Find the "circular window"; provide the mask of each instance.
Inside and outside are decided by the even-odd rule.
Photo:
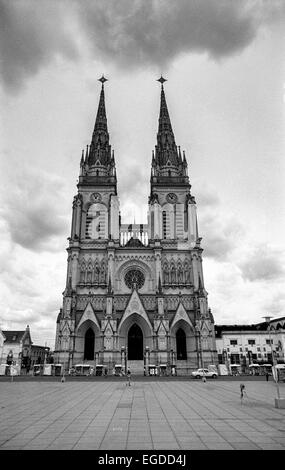
[[[145,281],[145,277],[143,273],[140,270],[136,269],[132,269],[127,272],[124,279],[125,279],[125,284],[131,289],[135,287],[138,289],[139,289],[144,285]]]

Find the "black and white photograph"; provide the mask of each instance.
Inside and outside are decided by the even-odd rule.
[[[194,469],[201,458],[209,459],[228,450],[235,460],[243,454],[266,457],[268,451],[285,450],[285,44],[285,0],[0,0],[0,174],[0,450],[3,457],[26,451],[43,451],[48,458],[56,450],[72,457],[76,451],[93,451],[95,468],[165,467]]]

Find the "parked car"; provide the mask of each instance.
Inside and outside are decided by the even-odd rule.
[[[193,378],[197,378],[198,379],[203,377],[203,376],[207,378],[208,377],[213,378],[217,378],[217,373],[213,371],[209,371],[209,369],[203,368],[205,369],[200,368],[195,371],[193,371],[191,375],[192,375]]]

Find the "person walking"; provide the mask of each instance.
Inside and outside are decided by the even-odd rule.
[[[131,372],[129,367],[127,371],[128,384],[130,387],[131,383]]]
[[[266,375],[266,381],[270,380],[269,379],[269,374],[267,370]]]

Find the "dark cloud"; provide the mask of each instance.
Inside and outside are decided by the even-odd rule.
[[[65,2],[61,1],[47,1],[43,0],[39,2],[34,0],[13,1],[9,0],[0,0],[0,47],[1,69],[1,78],[5,87],[12,92],[18,91],[26,80],[28,78],[36,74],[42,67],[50,62],[56,55],[60,55],[73,59],[77,56],[77,51],[75,43],[70,33],[66,30],[65,23],[65,12],[69,11],[63,7]]]
[[[189,52],[206,53],[215,59],[232,55],[241,51],[251,43],[256,36],[261,25],[276,20],[279,14],[284,14],[284,5],[279,2],[254,2],[247,0],[232,1],[228,0],[180,0],[175,2],[171,0],[151,0],[147,1],[135,0],[108,0],[78,2],[79,18],[96,54],[110,59],[120,66],[136,67],[151,64],[164,68],[174,58],[180,54]]]
[[[52,243],[52,237],[61,234],[67,233],[65,221],[59,215],[55,213],[52,207],[43,207],[37,205],[25,208],[15,206],[13,203],[9,207],[10,212],[6,214],[6,219],[8,222],[11,236],[14,242],[25,248],[31,249],[36,251],[40,251],[47,248],[52,249],[49,243],[49,248],[47,246],[47,241]]]
[[[280,250],[274,249],[267,246],[262,246],[255,249],[252,254],[246,261],[240,264],[241,271],[244,278],[250,281],[264,281],[277,280],[285,275],[284,263],[282,260],[282,254]]]
[[[214,59],[230,56],[240,52],[252,42],[263,25],[270,25],[284,17],[285,7],[284,2],[280,1],[269,2],[245,0],[181,0],[177,1],[169,0],[55,0],[24,0],[20,1],[0,0],[0,38],[1,78],[4,85],[11,92],[19,90],[28,78],[34,75],[58,55],[73,59],[79,56],[79,48],[86,47],[86,41],[77,40],[85,38],[90,45],[95,57],[112,62],[121,68],[127,67],[128,69],[153,65],[160,68],[166,68],[173,59],[183,53],[206,53]]]
[[[19,172],[16,169],[12,180],[9,181],[9,185],[14,187],[13,191],[3,187],[1,208],[0,213],[2,219],[6,222],[9,233],[13,242],[25,248],[35,251],[41,251],[45,250],[52,251],[61,250],[70,230],[70,222],[66,217],[66,208],[65,199],[63,196],[63,182],[61,178],[48,175],[38,171],[28,171],[22,168]]]

